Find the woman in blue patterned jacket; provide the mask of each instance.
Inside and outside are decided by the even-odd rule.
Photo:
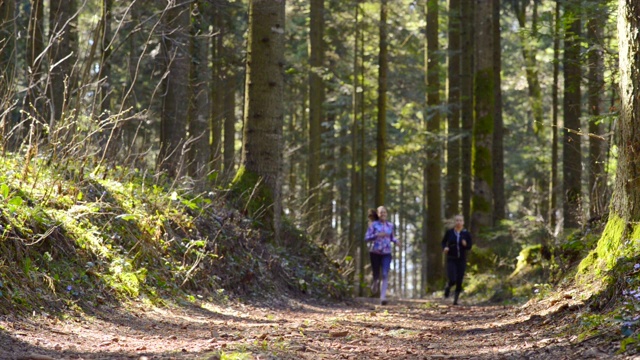
[[[392,258],[391,243],[399,244],[399,242],[394,236],[394,224],[387,220],[387,209],[383,206],[379,206],[377,209],[378,220],[373,221],[369,226],[365,236],[365,241],[370,242],[370,254],[373,276],[373,284],[372,288],[376,293],[377,288],[380,284],[380,279],[382,282],[380,292],[380,297],[381,305],[387,305],[386,294],[388,283],[388,275]]]

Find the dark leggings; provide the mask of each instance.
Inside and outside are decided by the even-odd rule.
[[[449,281],[447,287],[451,287],[456,284],[456,292],[458,293],[462,291],[462,284],[465,271],[466,267],[466,259],[454,259],[448,258],[446,264],[447,274]]]
[[[382,279],[386,279],[390,270],[390,267],[392,256],[391,254],[379,254],[370,252],[370,256],[373,276],[374,281],[380,279],[380,273],[382,269]]]

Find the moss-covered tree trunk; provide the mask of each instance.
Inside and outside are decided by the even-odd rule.
[[[249,30],[248,34],[245,93],[244,129],[243,138],[242,165],[234,181],[235,188],[248,195],[246,207],[250,215],[263,220],[266,225],[273,230],[276,242],[280,240],[282,154],[282,131],[284,115],[284,84],[285,0],[250,0],[249,11]]]
[[[440,242],[443,231],[442,216],[441,164],[441,144],[438,137],[440,130],[440,68],[441,56],[438,41],[438,19],[439,13],[437,0],[428,0],[427,5],[427,24],[426,35],[427,39],[426,66],[427,90],[427,110],[426,129],[430,139],[426,142],[427,152],[426,175],[427,194],[425,206],[427,213],[426,229],[423,230],[423,239],[426,243],[427,257],[426,275],[427,279],[427,290],[437,289],[437,285],[443,278],[443,260]]]
[[[557,223],[558,201],[559,184],[558,175],[558,155],[559,151],[558,136],[558,115],[559,101],[558,97],[559,77],[559,55],[560,33],[560,2],[556,2],[555,8],[554,21],[553,59],[553,74],[552,97],[552,128],[551,126],[552,136],[551,170],[550,177],[550,208],[548,216],[551,229],[554,231]]]
[[[208,82],[211,77],[209,67],[209,50],[210,46],[209,21],[207,14],[209,5],[205,1],[199,0],[192,7],[193,18],[192,61],[192,67],[191,86],[193,90],[193,99],[189,127],[189,135],[193,142],[190,148],[189,174],[198,180],[206,180],[209,170],[211,149],[209,143],[210,125],[210,88]]]
[[[461,51],[461,81],[460,85],[461,91],[461,178],[462,215],[469,221],[471,214],[471,190],[472,168],[472,136],[474,120],[473,108],[474,80],[473,74],[475,41],[474,34],[474,17],[475,1],[465,2],[461,10],[461,40],[462,44]]]
[[[589,42],[588,65],[588,110],[589,114],[588,127],[589,134],[594,134],[589,137],[588,171],[589,186],[588,191],[590,201],[589,212],[589,217],[595,217],[603,214],[606,210],[607,199],[605,165],[607,154],[607,142],[600,137],[606,132],[601,116],[604,111],[604,92],[605,88],[604,73],[604,27],[605,19],[602,15],[608,13],[603,5],[595,5],[592,9],[592,14],[588,17],[587,28],[587,37]]]
[[[471,232],[477,237],[480,229],[493,225],[493,174],[492,161],[495,101],[494,54],[494,38],[493,34],[494,20],[493,0],[481,0],[476,3],[475,15],[476,65],[474,76],[475,114],[476,115],[473,133],[473,189],[471,223]]]
[[[189,114],[190,86],[189,82],[191,61],[190,56],[190,4],[172,0],[167,4],[168,8],[164,18],[165,35],[163,43],[163,53],[167,74],[164,84],[164,92],[161,122],[160,150],[157,162],[160,169],[167,172],[169,176],[176,177],[185,174],[185,146],[188,112]]]
[[[640,27],[640,4],[636,1],[619,0],[618,5],[619,59],[620,81],[620,116],[617,123],[616,140],[619,150],[617,169],[608,222],[595,250],[581,263],[578,275],[579,279],[582,275],[604,274],[624,258],[637,259],[640,247],[640,101],[640,39],[636,30]]]
[[[581,31],[580,0],[566,0],[564,14],[565,22],[564,45],[564,96],[563,101],[564,123],[563,164],[563,188],[564,194],[563,205],[564,229],[573,229],[579,227],[581,203],[581,189],[582,161],[580,129],[581,103],[581,79],[580,42]]]
[[[388,63],[388,38],[387,20],[388,8],[388,0],[381,0],[380,7],[379,40],[379,57],[378,61],[379,65],[378,80],[377,120],[377,133],[376,140],[377,148],[376,177],[375,206],[384,205],[385,201],[386,183],[386,157],[387,135],[386,113],[387,109],[387,85]]]
[[[49,37],[52,45],[49,49],[50,53],[50,68],[49,72],[50,76],[48,94],[51,100],[52,116],[49,120],[49,125],[52,126],[62,118],[64,109],[68,104],[69,99],[75,88],[72,71],[77,57],[77,29],[76,0],[50,0],[49,23]]]
[[[447,119],[448,134],[447,139],[447,160],[446,164],[447,168],[446,177],[444,213],[445,218],[450,218],[459,213],[461,164],[460,159],[461,150],[460,131],[460,89],[461,67],[460,26],[461,28],[461,0],[449,0],[449,10],[448,57],[448,107],[449,113]]]
[[[506,207],[504,173],[504,166],[503,125],[501,79],[502,67],[501,44],[500,17],[500,0],[493,0],[493,29],[492,33],[494,42],[493,47],[494,100],[494,120],[493,143],[492,159],[493,177],[493,193],[494,197],[493,216],[492,223],[495,225],[505,218]]]
[[[324,86],[322,77],[324,57],[323,35],[324,31],[324,0],[311,0],[310,7],[310,15],[309,42],[310,46],[309,63],[309,135],[308,189],[309,197],[307,213],[308,213],[308,226],[314,237],[319,237],[322,230],[322,208],[320,183],[321,185],[322,125],[324,118],[323,104],[324,100]]]

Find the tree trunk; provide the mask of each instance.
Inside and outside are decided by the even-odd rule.
[[[394,269],[397,269],[397,297],[403,297],[403,287],[404,283],[403,279],[405,267],[403,265],[404,254],[402,246],[406,243],[406,238],[403,230],[406,225],[406,212],[403,208],[399,208],[398,211],[399,220],[395,235],[401,240],[401,247],[394,246],[394,250],[397,250],[397,266],[394,266]],[[405,204],[405,184],[407,175],[407,171],[403,168],[400,174],[400,185],[399,204]]]
[[[99,138],[100,146],[104,152],[104,157],[113,158],[122,145],[115,141],[119,138],[117,132],[116,124],[109,118],[112,114],[112,83],[111,64],[112,62],[111,55],[113,36],[111,29],[113,0],[102,0],[102,24],[100,44],[101,56],[100,62],[99,85],[97,91],[100,109],[99,120],[106,123],[101,123],[102,129]]]
[[[0,3],[0,93],[3,94],[0,100],[0,144],[3,155],[6,149],[7,139],[5,138],[13,110],[14,83],[16,59],[16,42],[17,36],[15,0],[5,0]]]
[[[283,98],[284,94],[284,80],[285,0],[250,0],[248,45],[246,69],[245,100],[242,166],[234,182],[244,192],[257,186],[256,198],[251,201],[259,201],[258,206],[249,209],[253,216],[257,216],[273,230],[276,243],[280,242],[281,197],[282,133],[284,110]]]
[[[602,15],[605,9],[602,5],[597,5],[588,20],[587,27],[590,50],[588,54],[588,104],[589,118],[588,127],[590,135],[589,140],[589,152],[588,157],[590,206],[588,215],[592,218],[603,214],[606,210],[606,182],[605,165],[607,153],[607,142],[600,137],[605,132],[601,116],[604,110],[603,95],[605,90],[603,49],[604,45],[604,19]]]
[[[358,219],[357,208],[358,210],[358,193],[360,188],[358,182],[358,174],[363,170],[358,167],[358,138],[359,134],[358,130],[359,88],[359,36],[360,26],[359,11],[360,7],[358,1],[356,0],[354,8],[354,19],[353,78],[352,104],[351,143],[351,158],[350,181],[349,208],[348,240],[349,248],[348,254],[353,260],[354,265],[358,251],[358,245],[364,239],[356,239],[356,222]],[[352,283],[355,279],[352,275],[350,283]]]
[[[533,1],[531,28],[527,31],[526,19],[527,7],[529,0],[519,2],[515,2],[514,7],[517,20],[522,31],[519,32],[522,49],[522,54],[525,67],[525,72],[528,88],[528,96],[533,122],[532,126],[539,146],[543,148],[546,146],[547,142],[544,125],[542,95],[541,87],[539,79],[538,66],[536,59],[536,52],[535,43],[538,39],[538,1]],[[538,165],[532,180],[535,191],[528,196],[524,202],[534,200],[534,206],[540,215],[547,216],[549,209],[549,202],[548,198],[549,184],[546,175],[546,170]],[[528,37],[526,31],[530,34]]]
[[[365,55],[364,36],[365,0],[357,0],[364,5],[361,6],[362,18],[360,32],[360,55],[361,57],[359,69],[359,83],[362,89],[359,94],[358,99],[360,116],[359,127],[358,131],[360,144],[358,148],[358,157],[360,173],[358,181],[360,189],[360,225],[359,229],[360,259],[360,268],[359,274],[360,284],[359,293],[362,297],[365,275],[365,265],[368,255],[368,249],[364,240],[367,223],[367,202],[366,179],[367,153],[365,149],[366,127],[365,110],[365,72],[364,61]]]
[[[222,161],[222,155],[221,151],[223,142],[222,137],[224,102],[224,92],[222,79],[223,73],[223,64],[222,53],[224,37],[223,14],[222,15],[223,8],[220,6],[216,6],[212,9],[213,25],[213,30],[218,33],[212,38],[211,47],[212,66],[211,75],[211,113],[210,117],[211,121],[210,127],[211,135],[211,148],[210,152],[211,170],[216,178],[220,172]]]
[[[187,120],[185,114],[189,114],[190,85],[189,87],[190,67],[190,5],[178,4],[173,0],[166,6],[170,8],[166,11],[165,26],[165,38],[163,46],[167,74],[165,79],[163,105],[161,124],[160,150],[157,162],[160,169],[167,172],[170,177],[178,177],[184,174],[185,168],[185,146]]]
[[[559,187],[558,174],[558,154],[559,150],[558,137],[558,115],[559,101],[558,97],[559,79],[559,54],[560,32],[560,2],[556,2],[555,8],[554,23],[553,58],[553,74],[552,97],[552,144],[551,167],[550,192],[550,211],[548,215],[550,227],[554,233],[556,228],[558,211],[558,191]]]
[[[566,22],[564,46],[564,97],[563,101],[564,119],[563,173],[564,203],[564,229],[578,228],[580,223],[581,195],[581,174],[582,162],[580,129],[581,103],[581,92],[580,88],[581,80],[580,45],[581,28],[580,5],[580,0],[568,0],[565,4],[565,14]]]
[[[443,260],[440,242],[443,231],[442,217],[441,162],[440,144],[438,138],[440,127],[440,83],[439,79],[440,71],[440,52],[438,42],[438,0],[428,0],[427,5],[427,27],[426,31],[427,43],[426,75],[427,79],[427,111],[426,130],[432,140],[426,144],[428,151],[426,174],[427,196],[427,218],[426,229],[428,234],[425,238],[427,249],[427,290],[434,290],[443,277]]]
[[[640,229],[640,160],[638,153],[640,146],[640,40],[637,35],[637,30],[640,26],[640,5],[636,2],[618,0],[619,59],[620,81],[620,115],[617,122],[616,140],[619,150],[616,176],[608,221],[597,247],[588,257],[583,260],[579,268],[579,274],[587,274],[589,284],[593,283],[593,274],[607,274],[622,259],[637,259],[640,242],[638,236]]]
[[[471,214],[471,190],[472,168],[472,137],[474,122],[473,104],[474,100],[474,50],[476,46],[474,36],[474,17],[475,1],[465,3],[461,10],[461,19],[462,23],[461,32],[462,50],[461,67],[461,118],[462,122],[461,127],[461,181],[462,213],[465,219],[469,221]]]
[[[112,108],[111,101],[112,81],[111,74],[111,51],[112,33],[111,28],[113,0],[102,0],[102,18],[103,24],[101,44],[102,59],[100,69],[100,80],[102,81],[100,90],[101,100],[101,114],[103,119],[110,114]]]
[[[63,116],[64,108],[68,106],[70,95],[75,87],[72,73],[77,55],[77,17],[75,16],[76,8],[76,0],[51,0],[50,4],[49,21],[49,36],[53,45],[50,49],[50,80],[48,93],[51,100],[52,116],[49,122],[51,129],[55,123],[61,120]]]
[[[493,159],[493,194],[494,198],[493,217],[492,225],[498,225],[499,222],[505,218],[506,204],[504,185],[504,165],[503,128],[502,105],[501,78],[502,65],[501,54],[500,9],[500,0],[493,0],[493,35],[494,39],[493,50],[493,57],[494,67],[493,71],[494,77],[494,92],[495,96],[494,115],[493,149],[492,153]]]
[[[209,41],[210,37],[208,17],[206,13],[207,4],[203,0],[198,0],[193,6],[192,13],[194,14],[193,25],[192,75],[193,105],[192,116],[190,116],[189,133],[192,143],[190,147],[190,153],[189,174],[202,184],[206,182],[206,178],[209,172],[210,158],[211,157],[209,140],[210,128],[210,97],[208,81],[211,77],[209,69]]]
[[[45,88],[46,84],[42,83],[41,75],[42,77],[41,69],[43,58],[40,56],[44,50],[44,7],[43,0],[30,0],[30,15],[27,42],[27,54],[26,58],[28,69],[28,86],[25,100],[24,113],[34,117],[41,116],[46,119],[45,100],[46,94],[43,94],[41,89]],[[21,141],[26,134],[32,119],[26,118],[26,124],[16,140]]]
[[[474,126],[473,179],[473,191],[471,225],[471,231],[475,239],[482,228],[491,226],[493,222],[493,172],[492,168],[493,162],[493,140],[495,108],[494,47],[494,21],[499,20],[494,18],[493,1],[487,0],[481,0],[477,2],[475,14],[476,55],[475,84],[474,90],[475,98],[475,110],[476,118]]]
[[[236,122],[236,89],[238,81],[235,72],[231,66],[227,66],[225,78],[225,88],[229,90],[224,95],[224,139],[223,166],[225,175],[225,179],[230,179],[234,171],[235,155],[235,142],[236,132],[235,128]]]
[[[386,157],[387,135],[386,113],[387,109],[387,75],[388,71],[387,24],[388,0],[381,0],[380,9],[379,40],[379,62],[378,85],[377,118],[377,142],[376,181],[375,202],[375,206],[380,206],[385,204],[386,181]]]
[[[449,58],[448,69],[448,112],[447,165],[444,214],[445,218],[450,218],[459,213],[460,189],[461,161],[460,120],[460,104],[461,54],[460,40],[461,17],[461,0],[449,0],[449,39],[448,54]]]
[[[537,1],[534,1],[533,19],[529,38],[526,34],[526,13],[528,1],[516,2],[516,15],[521,31],[519,31],[522,48],[522,53],[525,66],[525,71],[528,88],[529,103],[531,108],[534,125],[537,134],[539,132],[543,123],[543,110],[541,86],[539,81],[538,70],[539,65],[537,64],[534,47],[531,43],[530,37],[536,40],[537,36]]]
[[[323,35],[324,31],[324,0],[311,0],[310,7],[310,24],[309,41],[310,45],[309,64],[309,160],[308,178],[309,204],[308,210],[309,218],[308,224],[313,237],[318,238],[322,229],[321,221],[323,204],[321,204],[321,166],[322,144],[322,123],[324,119],[323,105],[324,101],[324,86],[322,78],[324,55]]]

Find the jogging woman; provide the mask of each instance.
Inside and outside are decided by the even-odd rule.
[[[445,298],[449,297],[452,285],[456,285],[453,305],[457,305],[460,293],[462,292],[462,284],[464,275],[466,268],[466,252],[471,249],[472,245],[471,235],[464,227],[464,218],[461,214],[454,217],[454,228],[447,230],[442,241],[442,247],[446,257],[446,266],[448,281],[444,294]]]
[[[391,250],[391,244],[394,243],[398,246],[399,242],[394,236],[394,226],[392,222],[387,221],[387,209],[383,206],[377,207],[378,220],[371,222],[365,236],[365,241],[370,242],[370,254],[373,276],[372,290],[376,290],[382,279],[380,291],[380,301],[381,305],[387,305],[386,294],[388,283],[388,276],[392,259]]]

